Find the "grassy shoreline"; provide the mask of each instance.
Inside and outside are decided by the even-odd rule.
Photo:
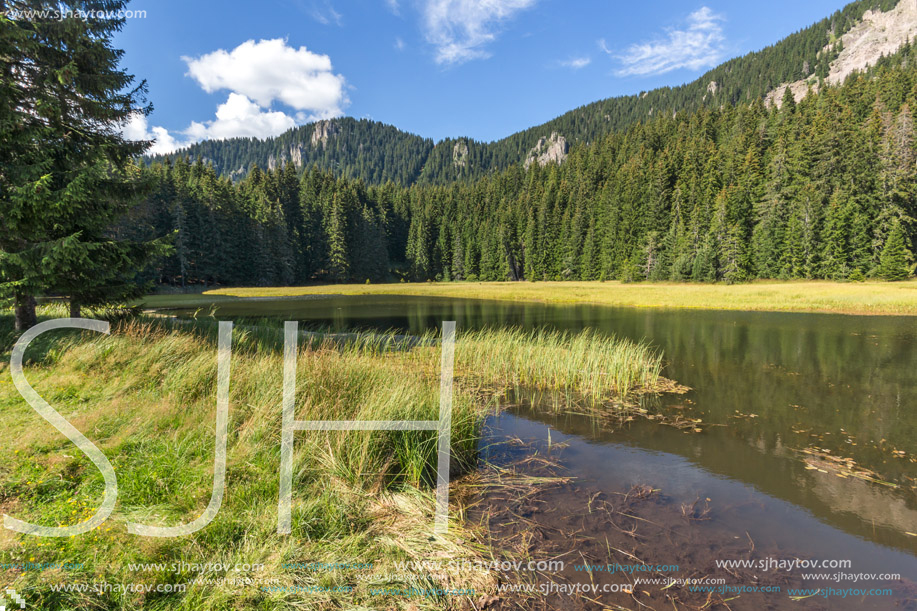
[[[243,287],[212,290],[197,296],[183,295],[156,295],[146,298],[144,303],[153,306],[224,296],[245,297],[288,297],[318,295],[408,295],[540,302],[558,304],[573,304],[584,303],[625,307],[759,311],[814,312],[867,315],[917,315],[917,279],[906,282],[896,282],[766,281],[734,285],[674,283],[566,282],[419,283],[355,284],[290,287]]]
[[[434,578],[418,574],[414,580],[367,579],[367,571],[315,571],[298,568],[307,563],[370,563],[375,576],[399,574],[395,562],[432,558],[475,562],[489,555],[464,529],[458,504],[447,536],[431,538],[436,456],[435,433],[423,431],[299,432],[295,437],[292,536],[276,535],[283,357],[272,331],[236,328],[233,335],[226,497],[213,523],[193,535],[172,539],[139,538],[126,532],[126,521],[166,525],[189,522],[201,514],[212,487],[216,370],[215,326],[206,320],[194,327],[140,319],[113,326],[112,335],[55,331],[37,340],[27,354],[26,377],[39,394],[98,445],[111,460],[119,480],[118,504],[112,518],[95,531],[72,538],[45,539],[0,532],[0,563],[71,563],[80,567],[68,570],[0,571],[0,586],[30,592],[29,604],[56,609],[217,609],[372,608],[437,609],[463,608],[463,597],[404,597],[372,594],[372,587],[417,588],[475,588],[479,596],[493,587],[492,576],[449,571]],[[585,333],[572,335],[501,330],[472,332],[458,336],[452,431],[454,465],[473,467],[482,418],[494,405],[491,390],[518,384],[549,389],[567,388],[600,404],[658,383],[661,356],[642,345]],[[382,351],[376,343],[302,345],[298,362],[297,419],[430,420],[438,416],[439,347],[430,341],[408,350]],[[99,472],[70,442],[55,432],[17,395],[7,361],[0,363],[0,400],[8,442],[0,450],[0,492],[4,513],[47,526],[84,522],[95,511],[102,487]],[[192,584],[182,593],[55,591],[52,584]],[[262,568],[238,575],[220,569],[202,573],[177,564],[204,566],[208,563],[255,565]],[[354,588],[350,591],[304,592],[302,588]],[[157,569],[130,570],[130,564],[157,563]],[[262,580],[252,585],[239,578]],[[8,316],[0,324],[12,327]]]

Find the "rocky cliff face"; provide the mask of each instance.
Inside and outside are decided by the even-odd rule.
[[[889,12],[867,11],[864,15],[862,21],[843,36],[843,49],[831,66],[831,71],[827,79],[828,83],[836,84],[842,82],[851,72],[862,69],[876,62],[878,58],[895,52],[908,40],[913,40],[917,34],[917,0],[901,0],[895,8]]]
[[[312,133],[310,139],[310,143],[313,148],[320,146],[323,148],[327,145],[328,141],[340,132],[340,126],[333,120],[321,120],[314,123]],[[280,155],[278,160],[273,154],[269,156],[267,166],[268,170],[273,170],[284,165],[291,160],[297,168],[302,167],[303,151],[303,144],[292,144],[287,151],[283,151]]]
[[[290,159],[296,167],[302,167],[303,163],[302,159],[303,155],[303,147],[300,143],[296,145],[291,145],[290,150]]]
[[[339,133],[340,129],[339,125],[333,120],[322,120],[315,122],[310,142],[313,147],[318,146],[320,143],[322,147],[326,146],[328,140],[338,133]]]
[[[278,167],[285,165],[287,161],[291,161],[298,168],[302,167],[303,148],[302,144],[295,144],[290,146],[289,151],[281,153],[279,160],[272,154],[268,157],[267,170],[273,170]]]
[[[887,12],[871,11],[865,12],[861,21],[841,37],[842,49],[837,58],[831,63],[829,73],[826,80],[829,84],[838,84],[855,71],[862,70],[873,64],[882,56],[894,53],[908,40],[913,40],[917,34],[917,0],[901,0],[893,10]],[[793,82],[782,84],[766,96],[766,103],[780,106],[787,86],[791,90],[797,103],[805,96],[810,88],[817,89],[817,80],[812,77]],[[828,52],[834,42],[824,47],[823,52]]]
[[[466,167],[468,160],[469,148],[466,140],[459,140],[454,144],[452,157],[454,166],[459,167]]]
[[[529,152],[527,157],[524,162],[524,166],[527,170],[533,163],[537,162],[540,166],[544,166],[550,163],[561,163],[567,158],[568,146],[566,139],[561,135],[556,132],[552,132],[549,138],[541,137],[535,145]]]

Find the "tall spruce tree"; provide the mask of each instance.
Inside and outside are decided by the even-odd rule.
[[[107,231],[116,217],[128,208],[140,190],[132,175],[131,160],[150,145],[145,141],[127,141],[120,130],[134,115],[150,113],[151,105],[144,106],[146,81],[135,84],[134,77],[119,67],[123,52],[112,47],[111,39],[125,21],[118,13],[126,3],[118,0],[7,0],[0,5],[0,134],[0,235],[0,294],[14,299],[17,330],[35,325],[35,296],[60,292],[70,297],[72,314],[79,315],[79,307],[124,299],[136,290],[130,278],[146,258],[164,249],[162,243],[118,241]]]
[[[900,222],[894,222],[880,255],[879,265],[877,271],[877,275],[886,280],[895,281],[907,279],[909,273],[908,266],[911,256],[906,246],[904,232]]]
[[[331,280],[337,282],[346,282],[350,276],[350,263],[348,253],[347,230],[347,212],[343,201],[346,196],[341,194],[335,193],[332,200],[327,222],[328,262],[328,273]]]

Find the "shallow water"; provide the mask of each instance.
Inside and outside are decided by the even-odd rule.
[[[782,583],[781,593],[741,594],[733,608],[806,609],[876,609],[911,608],[917,576],[917,559],[911,551],[877,543],[875,538],[856,536],[834,520],[826,520],[804,505],[805,495],[789,499],[767,493],[766,488],[709,468],[697,460],[664,450],[665,441],[679,437],[698,438],[658,424],[638,427],[654,429],[656,443],[638,444],[635,438],[597,429],[589,416],[554,413],[530,408],[517,408],[492,418],[487,423],[488,434],[482,449],[486,461],[489,448],[499,447],[501,441],[518,439],[542,455],[556,456],[561,472],[575,477],[575,483],[555,492],[548,502],[554,514],[585,514],[584,506],[600,492],[605,499],[642,485],[654,488],[658,495],[649,511],[630,509],[641,521],[635,553],[648,563],[681,566],[667,575],[674,578],[696,575],[727,577],[726,583],[735,586]],[[760,580],[744,575],[738,580],[714,567],[717,560],[785,561],[799,558],[811,561],[851,561],[845,568],[816,569],[790,568],[752,570]],[[828,588],[841,589],[891,588],[892,595],[874,596],[830,594],[795,602],[789,598],[790,588]],[[601,541],[614,533],[604,524],[577,519],[575,552],[588,550],[589,541]],[[805,575],[822,574],[899,574],[903,581],[876,579],[838,581],[834,579],[806,579]],[[589,563],[628,562],[619,554],[607,554],[602,544],[594,548]],[[824,485],[807,471],[795,480],[801,489],[812,485],[815,496]],[[694,505],[710,511],[698,520],[685,520],[680,507]],[[558,524],[549,516],[542,516],[541,526],[552,528]],[[609,602],[627,604],[626,596],[609,597]],[[567,572],[566,579],[585,580],[585,575]],[[749,455],[740,452],[733,460],[740,462]],[[734,444],[723,449],[724,456],[737,448]],[[658,531],[647,531],[647,523],[660,527]],[[869,491],[860,490],[859,497],[869,497]],[[843,483],[835,492],[844,492]],[[538,523],[538,514],[530,517]]]

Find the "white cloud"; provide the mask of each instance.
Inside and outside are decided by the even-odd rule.
[[[436,47],[435,61],[440,64],[455,64],[478,58],[486,58],[490,55],[483,47],[496,39],[500,25],[520,11],[534,5],[537,0],[425,0],[423,8],[423,21],[427,40]]]
[[[296,125],[297,120],[281,111],[262,111],[258,105],[242,94],[232,92],[225,103],[217,108],[216,119],[205,123],[193,122],[185,133],[191,140],[196,141],[207,139],[224,139],[236,137],[252,137],[261,138],[278,135]]]
[[[613,56],[614,52],[607,46],[606,39],[602,38],[598,40],[598,44],[601,49],[606,53]]]
[[[391,12],[395,15],[400,15],[400,8],[398,0],[385,0]]]
[[[587,56],[585,57],[577,57],[571,58],[567,60],[563,60],[559,62],[560,66],[577,70],[587,66],[591,63],[591,58]]]
[[[347,102],[344,77],[333,73],[329,56],[310,52],[304,47],[295,48],[288,46],[283,38],[258,41],[248,40],[229,52],[221,49],[197,58],[182,57],[189,67],[188,73],[209,93],[224,89],[241,94],[267,109],[276,100],[297,110],[309,112],[312,118],[327,118],[341,114]]]
[[[146,116],[141,113],[134,113],[128,122],[123,125],[121,130],[122,134],[126,139],[134,141],[145,140],[149,139],[148,122]]]
[[[405,48],[405,43],[401,37],[396,37],[395,39],[394,46],[396,50],[401,51]]]
[[[192,121],[189,127],[181,132],[182,138],[177,137],[161,126],[149,127],[147,118],[140,114],[134,115],[130,121],[123,126],[122,132],[128,140],[154,140],[154,144],[146,153],[151,154],[168,154],[205,139],[225,139],[237,137],[249,137],[262,138],[278,135],[304,121],[301,115],[298,120],[280,111],[264,111],[256,104],[243,95],[234,92],[229,94],[227,101],[218,106],[215,119],[202,122]]]
[[[725,40],[720,23],[724,18],[705,6],[688,15],[686,29],[668,29],[666,36],[648,42],[631,45],[621,54],[617,55],[607,47],[604,40],[599,41],[600,46],[609,54],[617,57],[624,66],[615,73],[620,76],[661,74],[682,68],[694,70],[713,66],[720,62],[725,52],[723,44]]]
[[[197,58],[183,57],[189,68],[189,73],[208,94],[224,89],[229,91],[226,101],[217,107],[214,120],[194,121],[177,136],[160,126],[150,127],[145,116],[137,114],[121,128],[126,138],[136,140],[155,140],[149,154],[167,154],[204,139],[223,139],[237,137],[263,138],[277,135],[297,125],[313,120],[338,116],[349,102],[345,92],[346,81],[343,76],[333,73],[329,56],[309,52],[305,47],[293,48],[280,39],[245,42],[231,51],[218,50]],[[297,111],[292,115],[272,108],[273,102],[279,102]]]
[[[154,140],[153,144],[147,152],[149,154],[168,154],[188,144],[187,142],[183,143],[178,142],[165,128],[158,127],[149,128],[147,117],[139,113],[135,113],[131,118],[122,128],[122,132],[125,138],[129,140]]]

